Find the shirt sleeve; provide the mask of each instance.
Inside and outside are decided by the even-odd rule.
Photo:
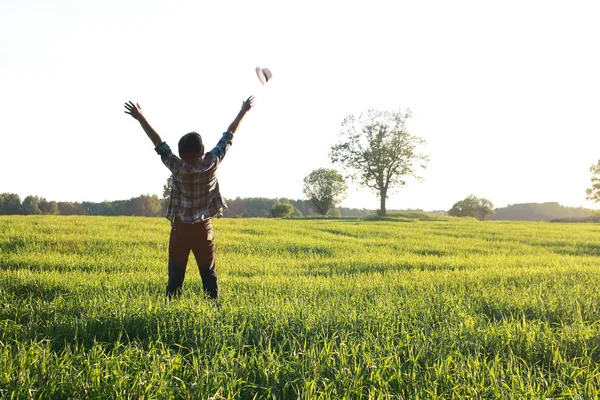
[[[222,137],[217,144],[209,153],[213,154],[216,157],[221,161],[224,157],[227,151],[232,145],[233,133],[229,132],[224,132]]]
[[[162,142],[160,145],[155,148],[155,150],[160,157],[165,166],[173,173],[178,172],[181,168],[182,160],[173,154],[170,148],[166,142]]]

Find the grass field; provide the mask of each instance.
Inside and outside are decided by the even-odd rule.
[[[182,298],[171,303],[165,302],[168,220],[160,218],[98,217],[0,217],[0,398],[294,398],[419,399],[463,398],[594,399],[600,397],[600,225],[466,221],[407,213],[383,220],[313,220],[223,219],[215,221],[217,244],[217,266],[223,297],[215,302],[201,297],[201,282],[194,261],[190,261]]]

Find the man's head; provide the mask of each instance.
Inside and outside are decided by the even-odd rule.
[[[190,160],[204,156],[204,148],[201,136],[196,132],[191,132],[181,137],[178,145],[178,149],[180,157],[185,160]]]

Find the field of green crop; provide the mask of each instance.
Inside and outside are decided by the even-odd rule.
[[[217,265],[223,298],[215,302],[203,297],[196,264],[191,257],[182,298],[170,303],[164,300],[169,223],[163,218],[14,216],[0,218],[0,398],[278,398],[434,399],[461,398],[596,399],[600,394],[600,224],[482,222],[408,214],[382,220],[339,219],[335,220],[216,219]]]

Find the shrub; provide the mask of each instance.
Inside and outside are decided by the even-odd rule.
[[[273,218],[284,218],[288,217],[293,213],[294,209],[293,205],[288,203],[281,204],[280,202],[280,204],[276,204],[271,207],[270,213]]]

